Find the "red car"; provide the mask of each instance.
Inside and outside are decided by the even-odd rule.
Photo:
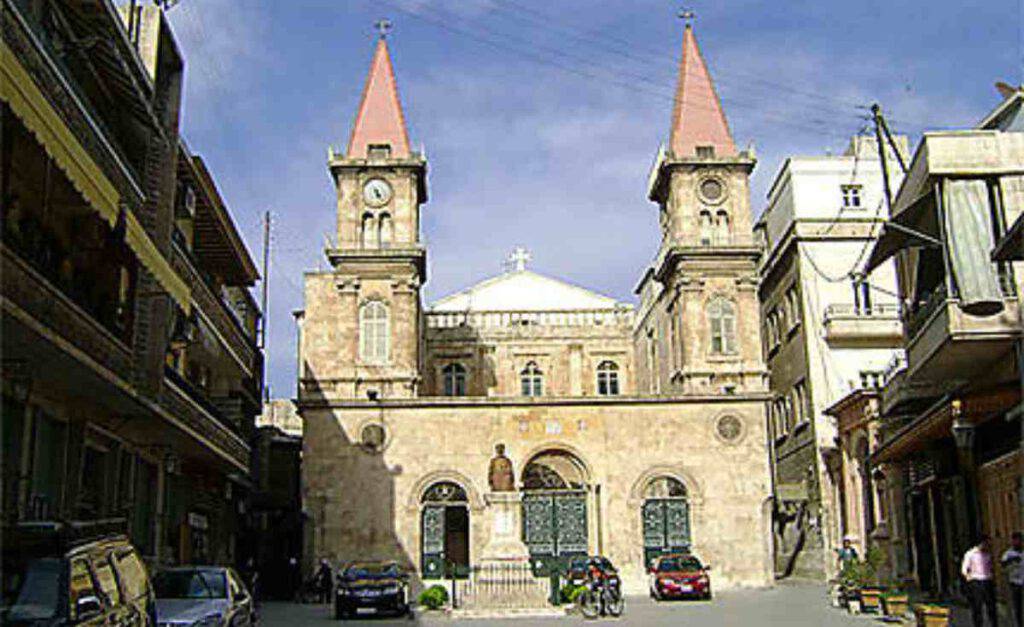
[[[705,566],[696,557],[686,554],[662,555],[656,558],[649,569],[650,579],[650,595],[657,600],[684,598],[693,598],[707,600],[711,598],[711,585],[709,577],[710,566]]]

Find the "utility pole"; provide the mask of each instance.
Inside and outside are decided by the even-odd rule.
[[[885,122],[878,104],[874,103],[871,107],[873,121],[883,180],[883,185],[888,217],[891,218],[892,212],[892,195],[889,177],[888,166],[888,162],[885,153],[885,142],[883,138],[883,129]]]
[[[267,360],[266,356],[269,294],[269,264],[271,221],[271,214],[269,210],[264,213],[263,224],[262,260],[261,308],[261,320],[259,342],[259,349],[264,352],[262,363],[261,394],[264,401],[269,400],[269,388],[266,381]]]

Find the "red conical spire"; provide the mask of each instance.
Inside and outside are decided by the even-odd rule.
[[[669,147],[676,157],[694,157],[698,146],[713,146],[715,156],[735,156],[736,148],[710,75],[701,54],[690,24],[686,24],[684,33],[678,81],[672,117]]]
[[[366,158],[368,145],[388,144],[391,148],[391,158],[408,158],[410,154],[409,140],[388,48],[383,35],[378,41],[351,134],[347,151],[347,158]]]

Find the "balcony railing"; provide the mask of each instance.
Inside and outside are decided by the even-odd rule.
[[[160,403],[168,412],[215,446],[232,457],[237,463],[244,467],[249,463],[249,447],[244,430],[237,427],[228,419],[204,393],[173,369],[168,367],[164,369],[165,377],[165,384],[161,390]]]
[[[125,338],[130,337],[131,329],[121,329],[110,320],[104,325],[104,315],[97,316],[74,298],[73,294],[60,288],[45,275],[4,243],[0,245],[2,252],[2,294],[4,298],[31,316],[50,331],[61,336],[87,354],[93,359],[126,381],[132,380],[132,363],[131,352]]]
[[[889,319],[898,318],[900,311],[900,307],[895,304],[881,304],[869,306],[850,304],[829,304],[825,310],[824,319],[826,322],[833,319],[842,318],[870,318]]]
[[[632,326],[633,311],[629,309],[601,309],[597,310],[554,311],[484,311],[462,312],[430,312],[426,313],[427,327],[435,329],[468,327],[473,328],[510,328],[526,326],[565,327],[598,326]]]
[[[256,355],[255,339],[248,335],[230,308],[220,297],[209,284],[209,281],[200,270],[190,253],[175,240],[172,257],[172,265],[179,274],[192,288],[192,297],[200,310],[211,319],[216,329],[228,346],[243,362],[248,375],[253,375],[258,365]]]

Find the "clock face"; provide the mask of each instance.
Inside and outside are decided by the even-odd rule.
[[[392,196],[392,188],[384,179],[372,179],[366,182],[363,192],[364,200],[369,206],[382,206],[388,203]]]

